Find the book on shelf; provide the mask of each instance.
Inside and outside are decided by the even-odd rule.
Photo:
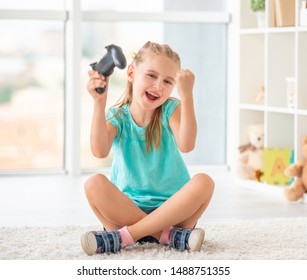
[[[295,26],[295,0],[275,0],[273,10],[275,23],[274,26],[278,27]]]

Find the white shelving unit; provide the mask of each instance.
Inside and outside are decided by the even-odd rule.
[[[238,138],[238,146],[247,142],[247,137],[246,133],[248,125],[255,123],[264,123],[265,131],[265,146],[271,148],[276,147],[285,148],[290,147],[294,149],[294,160],[302,158],[301,145],[303,136],[307,135],[307,27],[303,27],[299,26],[300,20],[300,14],[301,0],[295,0],[295,22],[293,26],[281,27],[274,27],[273,19],[274,17],[274,0],[266,0],[265,21],[265,26],[260,28],[257,25],[257,21],[256,14],[250,10],[250,0],[240,0],[239,23],[239,92],[238,105],[239,111]],[[290,77],[295,80],[295,98],[293,106],[288,106],[287,84],[286,79]],[[256,100],[256,95],[260,90],[263,85],[265,93],[263,100]]]
[[[250,0],[240,0],[240,30],[239,34],[240,42],[239,46],[240,50],[239,89],[240,94],[239,99],[239,138],[240,144],[246,143],[246,133],[248,124],[263,122],[265,125],[265,147],[278,147],[282,148],[291,147],[295,150],[295,160],[301,157],[301,141],[303,136],[307,134],[307,27],[299,27],[299,13],[301,1],[295,0],[295,25],[287,27],[274,27],[272,22],[273,12],[273,0],[266,0],[265,23],[265,27],[259,29],[257,26],[256,14],[250,10]],[[294,78],[296,88],[295,92],[296,98],[293,106],[288,106],[287,85],[286,78]],[[263,85],[265,90],[264,98],[261,100],[256,100],[256,96],[260,89]]]

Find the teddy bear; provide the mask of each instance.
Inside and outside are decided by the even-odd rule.
[[[303,197],[304,193],[306,193],[307,191],[307,136],[305,136],[303,140],[302,147],[303,156],[304,158],[291,165],[283,171],[286,176],[292,177],[296,177],[290,186],[285,189],[284,192],[286,198],[290,201],[296,201]]]
[[[260,124],[253,124],[249,125],[247,131],[249,143],[244,145],[239,146],[239,156],[236,168],[236,172],[239,177],[243,179],[247,179],[256,180],[260,181],[260,179],[263,174],[260,170],[263,162],[262,159],[264,143],[264,126],[261,122]]]

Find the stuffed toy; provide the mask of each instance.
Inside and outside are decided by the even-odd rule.
[[[249,143],[239,146],[239,156],[236,171],[238,176],[243,179],[249,179],[256,180],[260,181],[260,179],[263,173],[261,172],[262,162],[263,149],[264,143],[264,128],[263,124],[254,124],[249,126],[247,131],[248,135]]]
[[[284,172],[286,176],[296,177],[293,182],[289,187],[285,189],[284,193],[286,197],[289,201],[296,201],[303,197],[304,193],[306,193],[307,191],[307,135],[303,140],[303,150],[302,148],[303,156],[304,158],[286,168]]]
[[[260,88],[260,90],[256,93],[256,97],[255,98],[256,102],[261,103],[265,102],[264,101],[265,90],[263,84]]]

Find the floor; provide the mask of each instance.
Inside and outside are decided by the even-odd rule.
[[[89,176],[83,176],[76,178],[61,175],[37,176],[29,176],[0,177],[0,226],[54,226],[71,224],[74,225],[95,225],[99,223],[87,203],[84,193],[83,188],[84,183]],[[226,219],[253,219],[285,217],[294,217],[307,216],[307,204],[300,202],[287,202],[282,195],[280,188],[274,187],[264,190],[253,185],[247,186],[246,182],[243,183],[237,180],[233,175],[228,172],[222,171],[208,171],[216,184],[215,193],[213,198],[209,207],[202,217],[200,223],[207,220]],[[192,174],[196,170],[190,170]]]

